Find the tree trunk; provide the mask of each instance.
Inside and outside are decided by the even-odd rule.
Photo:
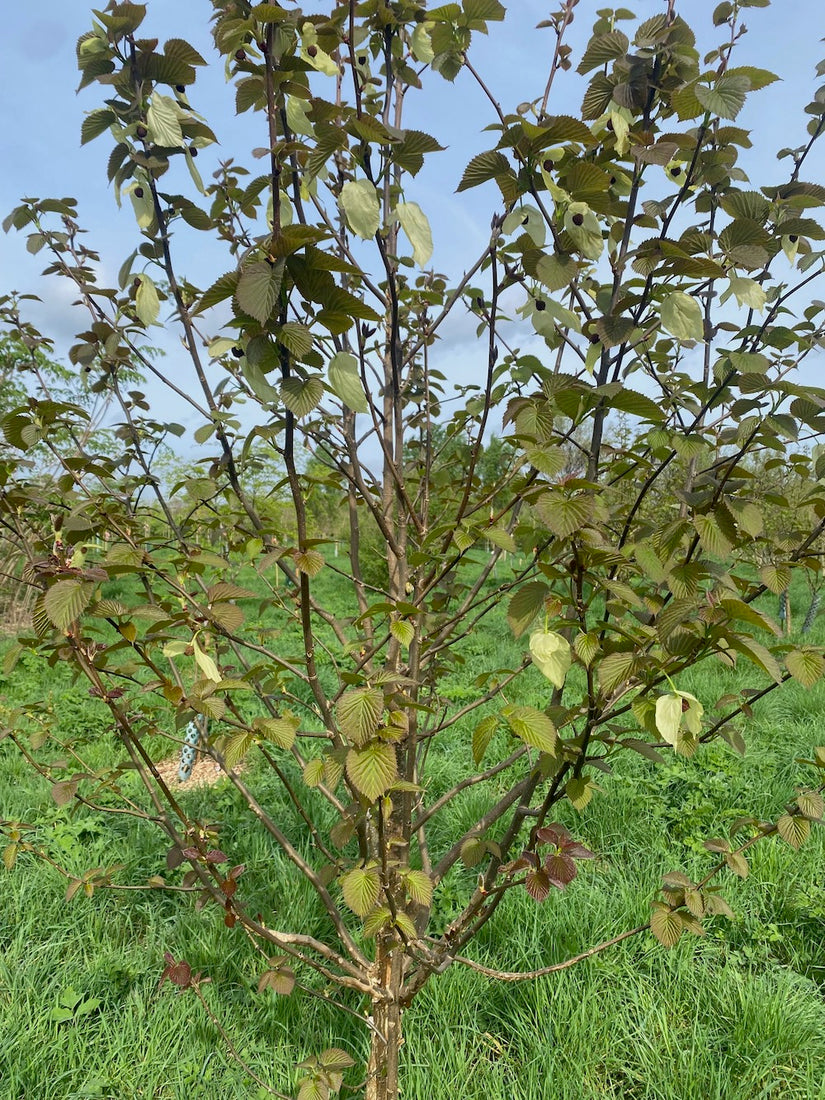
[[[376,969],[389,999],[374,1001],[372,1007],[372,1023],[370,1052],[367,1077],[366,1100],[397,1100],[399,1093],[399,1054],[403,1042],[401,994],[403,979],[402,957],[397,943],[379,943],[377,950]]]
[[[402,1008],[396,1000],[390,1003],[382,1002],[373,1005],[373,1023],[376,1030],[371,1032],[371,1043],[367,1077],[366,1100],[397,1100],[399,1093],[399,1052],[403,1041],[402,1032]]]

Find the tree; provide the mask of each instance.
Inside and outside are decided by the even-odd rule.
[[[19,642],[49,661],[67,661],[107,706],[130,765],[94,775],[74,749],[72,768],[60,773],[10,729],[7,733],[54,784],[54,798],[138,815],[168,836],[167,874],[146,885],[195,891],[266,956],[260,984],[286,995],[303,969],[367,1008],[367,1097],[397,1097],[403,1014],[424,986],[451,965],[467,965],[503,982],[535,978],[578,960],[518,972],[486,968],[464,953],[512,891],[526,889],[537,902],[571,885],[594,851],[555,819],[563,800],[582,813],[599,790],[594,777],[631,752],[658,763],[671,751],[689,756],[717,737],[742,745],[741,725],[759,699],[793,678],[811,687],[825,670],[820,649],[784,641],[761,599],[821,564],[813,548],[825,528],[824,485],[811,476],[804,494],[812,525],[776,533],[775,510],[750,489],[751,466],[766,449],[781,456],[801,432],[822,435],[825,390],[801,384],[794,372],[823,345],[822,302],[810,296],[823,271],[823,186],[804,182],[805,165],[825,123],[822,89],[808,106],[808,134],[781,185],[752,189],[736,158],[750,138],[734,123],[746,100],[777,78],[740,61],[743,11],[765,0],[719,4],[713,16],[721,42],[703,61],[675,5],[626,31],[628,11],[600,11],[577,71],[587,79],[580,117],[551,113],[555,84],[575,63],[565,38],[578,2],[569,0],[544,23],[555,45],[547,86],[515,111],[501,105],[472,62],[471,39],[505,17],[499,0],[466,0],[429,10],[417,0],[334,3],[320,16],[283,4],[212,0],[214,44],[234,83],[237,108],[260,116],[262,172],[255,176],[228,159],[205,186],[193,158],[216,138],[189,100],[202,56],[181,38],[157,45],[143,5],[111,2],[77,44],[82,86],[100,83],[107,99],[83,120],[82,140],[113,139],[108,178],[133,207],[142,241],[112,288],[97,285],[72,200],[24,201],[6,221],[49,255],[49,273],[70,279],[91,320],[69,353],[121,410],[125,457],[111,465],[88,453],[65,457],[57,488],[20,477],[20,465],[42,424],[68,425],[73,411],[59,402],[15,411],[0,494],[3,523],[28,550],[30,578],[41,587],[32,635]],[[456,190],[493,213],[488,243],[455,285],[430,269],[431,225],[415,199],[417,172],[441,149],[437,137],[405,126],[405,102],[425,80],[442,80],[444,101],[464,69],[490,101],[489,147],[471,158]],[[249,808],[249,827],[264,830],[315,894],[319,916],[313,928],[287,929],[248,905],[241,836],[218,840],[161,776],[155,761],[195,715],[210,720],[209,749]],[[775,820],[743,819],[731,837],[706,839],[711,858],[700,882],[668,867],[649,920],[591,948],[587,957],[649,929],[665,947],[729,910],[714,879],[723,870],[747,874],[746,850],[776,833],[796,848],[821,816],[825,748],[816,749],[813,780],[792,792]],[[183,509],[152,465],[157,446],[177,426],[154,419],[150,401],[123,390],[121,370],[134,361],[199,419],[201,509]],[[505,602],[514,637],[530,641],[515,667],[486,669],[468,702],[452,706],[441,686],[465,639]],[[481,386],[450,388],[437,354],[446,319],[467,309],[477,318]],[[687,669],[712,660],[749,667],[754,680],[735,699],[701,700],[677,685]],[[228,271],[206,288],[184,276],[186,226],[225,242]],[[162,374],[139,348],[157,323],[179,329],[192,366],[190,381]],[[299,1097],[338,1093],[352,1056],[333,1048],[302,1063]],[[258,507],[258,448],[268,448],[289,492],[290,516]],[[330,515],[313,504],[320,483],[344,503],[350,564],[324,553]],[[432,746],[461,740],[465,777],[444,791],[429,774]],[[436,920],[433,900],[462,863],[478,870],[454,917]],[[446,838],[438,823],[466,790],[487,791],[484,808],[468,828]],[[302,821],[300,836],[286,832],[264,792],[275,779]],[[203,516],[211,508],[229,533],[224,555],[204,545]],[[68,897],[116,884],[114,866],[69,882]],[[163,976],[199,994],[200,977],[171,957]],[[506,443],[484,467],[484,442],[501,414]],[[36,849],[11,822],[7,862]],[[113,541],[104,555],[86,557],[78,549],[104,531]],[[507,550],[524,555],[504,580],[495,565]],[[65,517],[57,533],[38,523],[39,507]]]

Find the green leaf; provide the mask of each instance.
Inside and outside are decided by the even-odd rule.
[[[343,185],[339,197],[339,205],[351,230],[363,239],[368,240],[373,238],[378,230],[380,222],[380,205],[376,188],[369,180],[362,179],[355,181],[349,181]]]
[[[380,891],[380,878],[378,866],[373,864],[362,868],[356,868],[347,873],[339,880],[345,903],[356,915],[363,917],[373,909],[377,901]]]
[[[289,751],[293,746],[299,725],[299,718],[287,711],[277,718],[260,718],[255,720],[255,728],[268,740],[273,742],[283,749]]]
[[[401,909],[397,909],[394,922],[395,928],[409,941],[413,941],[417,939],[417,931],[414,923],[407,913]]]
[[[201,670],[206,678],[216,683],[220,682],[222,677],[214,660],[204,651],[200,645],[196,634],[192,640],[192,644],[195,660],[198,666]]]
[[[759,310],[764,309],[767,301],[767,293],[755,279],[732,275],[729,278],[729,290],[735,297],[739,305]],[[727,295],[723,295],[722,301],[724,301]]]
[[[130,187],[129,193],[138,226],[144,229],[151,225],[155,217],[155,212],[152,194],[149,187],[140,183],[136,183]]]
[[[744,505],[735,507],[735,516],[738,527],[748,535],[755,538],[762,534],[764,529],[764,517],[762,512],[755,504],[749,503],[745,503]]]
[[[320,1055],[318,1061],[325,1069],[331,1072],[339,1072],[355,1065],[354,1059],[345,1051],[337,1047],[332,1047],[324,1050]]]
[[[393,160],[396,165],[413,175],[417,174],[423,166],[425,154],[432,152],[443,151],[444,147],[439,144],[435,138],[425,132],[417,130],[404,130],[402,141],[392,147],[391,154]],[[416,35],[420,32],[427,37],[425,41],[429,42],[429,35],[423,25],[419,24],[413,34],[413,51],[415,47]],[[430,49],[430,57],[426,60],[432,60],[433,55]]]
[[[464,16],[471,21],[501,21],[505,19],[505,9],[499,0],[463,0]]]
[[[286,322],[278,328],[277,339],[291,354],[297,360],[303,359],[311,353],[313,346],[313,340],[311,330],[305,325],[295,322]]]
[[[756,665],[761,668],[777,683],[782,683],[782,675],[781,670],[775,657],[766,647],[749,636],[733,634],[727,638],[728,643],[731,648],[743,654]]]
[[[777,830],[781,838],[797,851],[810,835],[810,822],[807,818],[797,815],[783,814],[776,820]]]
[[[517,550],[517,546],[514,538],[506,529],[500,526],[493,526],[484,529],[484,537],[494,545],[501,549],[514,554]]]
[[[769,563],[759,568],[759,575],[762,582],[771,592],[777,595],[781,595],[790,584],[792,577],[792,570],[786,565]]]
[[[479,864],[488,852],[487,844],[480,837],[470,837],[461,844],[460,857],[465,866],[469,869]]]
[[[330,1094],[329,1086],[322,1080],[311,1077],[304,1077],[300,1082],[297,1095],[297,1100],[329,1100]]]
[[[557,734],[555,726],[548,716],[534,707],[510,705],[504,708],[501,712],[514,734],[526,744],[546,753],[553,755],[557,744]]]
[[[398,775],[396,753],[393,745],[385,742],[374,741],[359,749],[352,748],[346,756],[346,769],[348,777],[358,792],[371,802],[375,800],[392,786]]]
[[[413,259],[420,267],[424,267],[431,258],[433,251],[433,242],[431,229],[428,219],[417,203],[399,203],[395,212],[405,233],[413,248]]]
[[[677,744],[682,718],[682,699],[677,693],[671,693],[659,697],[656,702],[655,717],[657,730],[666,742],[672,745]]]
[[[433,61],[435,55],[432,46],[430,31],[425,22],[415,26],[411,38],[411,52],[416,61],[423,64],[428,64]]]
[[[579,266],[575,259],[569,254],[563,253],[557,253],[549,255],[543,255],[536,264],[535,275],[551,293],[562,290],[569,286],[578,272]]]
[[[152,280],[144,274],[139,277],[140,282],[136,292],[135,309],[139,320],[147,327],[154,324],[157,320],[160,308],[160,303],[156,287]]]
[[[574,142],[585,145],[595,144],[596,140],[587,124],[574,117],[566,115],[547,116],[542,123],[539,141],[542,149],[546,149],[552,145],[569,142]],[[570,168],[570,172],[575,172],[579,169],[583,169],[592,176],[593,170],[601,176],[605,175],[595,165],[591,165],[586,162],[580,161]]]
[[[429,876],[422,870],[410,870],[403,874],[404,881],[409,895],[415,903],[426,906],[430,905],[433,893],[433,884]]]
[[[629,681],[636,672],[637,663],[635,653],[627,651],[618,651],[606,655],[601,661],[598,667],[598,676],[601,689],[606,693],[610,692]]]
[[[656,902],[653,907],[650,923],[651,931],[655,937],[664,947],[669,948],[673,947],[682,935],[684,928],[681,916],[664,903]]]
[[[732,550],[731,544],[723,533],[716,519],[711,515],[695,515],[694,524],[705,552],[712,558],[723,560],[727,560]]]
[[[585,74],[592,70],[608,63],[613,60],[626,55],[629,47],[629,39],[620,31],[615,30],[608,33],[595,36],[590,40],[577,70],[578,74]]]
[[[304,781],[308,787],[313,788],[318,787],[324,778],[325,766],[325,762],[323,757],[316,757],[306,762],[303,769],[303,777]]]
[[[746,622],[776,636],[780,633],[778,627],[765,615],[760,612],[753,606],[737,598],[729,596],[722,596],[719,601],[719,605],[731,619]]]
[[[724,856],[725,862],[729,869],[740,878],[744,879],[748,877],[749,873],[749,866],[746,857],[740,852],[727,852]]]
[[[562,688],[567,674],[571,666],[572,656],[571,648],[567,640],[560,634],[550,631],[537,631],[530,635],[529,647],[533,663],[550,682],[557,688]]]
[[[702,341],[704,337],[704,321],[700,305],[693,297],[681,291],[673,291],[663,301],[661,307],[661,321],[664,328],[672,335],[681,341],[691,340]]]
[[[785,659],[786,667],[793,677],[806,688],[811,688],[816,684],[825,672],[825,660],[821,654],[815,651],[807,649],[800,649],[789,652]]]
[[[800,788],[797,792],[796,802],[800,812],[807,818],[813,820],[818,821],[822,819],[825,808],[825,804],[821,793],[815,790],[811,790]]]
[[[487,750],[498,725],[498,717],[494,715],[488,715],[480,721],[474,730],[472,740],[472,751],[474,762],[478,768]]]
[[[536,509],[541,519],[558,538],[566,538],[577,532],[590,520],[592,513],[592,501],[586,497],[566,497],[556,492],[548,492],[538,499]]]
[[[184,145],[184,141],[180,119],[180,109],[173,98],[161,95],[156,90],[152,96],[147,112],[147,125],[151,139],[157,145],[162,147],[179,148]]]
[[[286,379],[282,382],[280,389],[280,396],[285,406],[298,418],[304,417],[313,411],[319,404],[324,394],[324,386],[320,375],[313,375],[305,379],[294,377]]]
[[[415,628],[413,624],[407,620],[395,620],[390,623],[390,633],[398,642],[408,649],[415,636]]]
[[[565,786],[565,793],[568,799],[576,810],[580,812],[585,809],[591,800],[597,788],[591,779],[585,777],[571,778]]]
[[[577,655],[584,665],[588,668],[600,649],[600,645],[598,635],[594,632],[585,633],[580,632],[574,640],[574,648]]]
[[[504,155],[497,151],[488,151],[479,154],[472,159],[463,173],[462,178],[456,190],[460,192],[480,185],[510,172],[510,164]]]
[[[311,578],[317,576],[325,565],[325,561],[322,554],[314,548],[310,548],[303,551],[299,551],[294,554],[294,559],[297,569]]]
[[[117,121],[115,113],[110,108],[101,108],[92,111],[85,116],[81,128],[81,146],[107,131],[111,125]]]
[[[362,745],[374,735],[379,725],[385,706],[384,694],[380,689],[364,687],[346,692],[336,704],[336,717],[340,729],[353,744]]]
[[[73,578],[59,581],[50,587],[45,594],[44,607],[49,620],[60,630],[66,631],[90,603],[95,585]]]
[[[238,308],[264,325],[271,315],[278,298],[282,280],[283,268],[282,264],[271,264],[264,261],[253,263],[244,268],[237,283],[234,296]],[[206,308],[201,304],[200,308]]]
[[[601,225],[596,214],[584,202],[571,202],[567,207],[564,218],[564,229],[573,241],[576,251],[589,259],[598,259],[603,251],[604,243]]]
[[[186,40],[178,38],[171,38],[164,43],[163,51],[165,56],[171,58],[176,62],[190,66],[204,66],[208,63],[197,50]]]
[[[20,657],[24,651],[24,647],[18,643],[13,643],[6,651],[3,658],[2,667],[2,673],[4,677],[9,678],[14,670]]]
[[[727,69],[727,75],[733,77],[743,76],[748,79],[750,86],[750,90],[759,90],[781,79],[775,74],[768,70],[752,66],[737,66]]]
[[[223,754],[227,768],[235,769],[243,760],[255,743],[253,735],[246,731],[234,732],[225,739],[223,746]]]
[[[515,638],[520,637],[531,624],[535,618],[544,608],[545,600],[549,594],[549,587],[542,581],[532,581],[520,588],[510,599],[507,614],[508,623]]]
[[[234,296],[239,280],[239,274],[236,269],[219,277],[201,296],[194,312],[199,313],[217,304],[226,299]]]
[[[333,356],[328,366],[328,384],[333,393],[346,405],[357,413],[367,413],[369,406],[359,372],[357,359],[352,354],[345,352],[338,352]]]
[[[739,74],[723,73],[711,89],[698,82],[693,88],[697,99],[706,110],[722,118],[734,120],[744,105],[746,96],[751,89],[750,79],[746,75]]]
[[[375,908],[364,918],[364,922],[362,928],[363,935],[367,938],[372,938],[389,925],[392,919],[392,913],[388,906],[380,906]]]

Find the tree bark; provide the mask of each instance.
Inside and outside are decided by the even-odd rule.
[[[373,1001],[371,1043],[367,1077],[366,1100],[397,1100],[399,1093],[399,1061],[400,1049],[403,1043],[402,1020],[403,1009],[400,1000],[403,979],[402,956],[396,942],[394,952],[391,945],[379,945],[376,965],[386,992],[390,995],[389,999]]]

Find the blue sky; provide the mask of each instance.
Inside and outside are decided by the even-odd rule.
[[[10,2],[4,14],[4,33],[0,41],[0,89],[4,123],[0,145],[4,167],[0,179],[0,218],[24,195],[77,197],[88,244],[101,252],[110,279],[137,242],[130,204],[118,211],[104,175],[111,142],[106,135],[82,149],[78,137],[83,114],[102,102],[102,89],[94,87],[76,95],[75,41],[91,24],[90,9],[83,0],[38,0],[37,4]],[[736,123],[754,129],[754,147],[741,161],[757,185],[782,181],[788,162],[776,162],[774,152],[783,145],[801,145],[806,138],[803,108],[824,78],[817,79],[813,70],[824,54],[825,12],[821,0],[780,0],[767,9],[754,8],[744,13],[749,31],[737,47],[735,63],[767,67],[781,76],[782,84],[754,94]],[[436,244],[433,265],[454,275],[480,250],[487,235],[494,194],[486,188],[460,196],[453,194],[464,166],[473,154],[494,143],[481,129],[493,120],[490,107],[466,73],[460,75],[453,89],[438,80],[429,81],[429,91],[412,97],[406,124],[428,130],[450,149],[432,157],[406,198],[420,203],[432,221]],[[534,28],[556,5],[548,0],[504,0],[509,16],[503,25],[492,24],[489,40],[477,35],[472,58],[506,110],[541,94],[554,35]],[[46,300],[35,318],[64,351],[74,332],[86,325],[85,317],[70,309],[71,289],[39,278],[44,257],[28,255],[21,234],[0,235],[0,287],[38,293]],[[189,97],[193,107],[207,117],[222,145],[203,152],[198,163],[206,179],[219,158],[231,157],[250,165],[249,149],[264,143],[260,119],[235,115],[232,89],[226,86],[220,62],[202,71]],[[148,0],[147,36],[188,38],[207,58],[211,57],[207,0]],[[185,245],[183,271],[202,287],[232,263],[194,230]],[[710,0],[686,0],[678,7],[699,34],[700,46],[707,50],[721,40],[722,30],[712,28]],[[552,113],[576,112],[583,84],[573,73],[558,76],[550,106]],[[569,40],[579,58],[601,0],[581,0]],[[825,150],[817,152],[805,174],[808,179],[825,180]],[[641,19],[662,10],[662,0],[627,3]],[[473,324],[458,325],[451,336],[457,344],[471,341]],[[323,0],[305,5],[307,11],[324,10]]]

